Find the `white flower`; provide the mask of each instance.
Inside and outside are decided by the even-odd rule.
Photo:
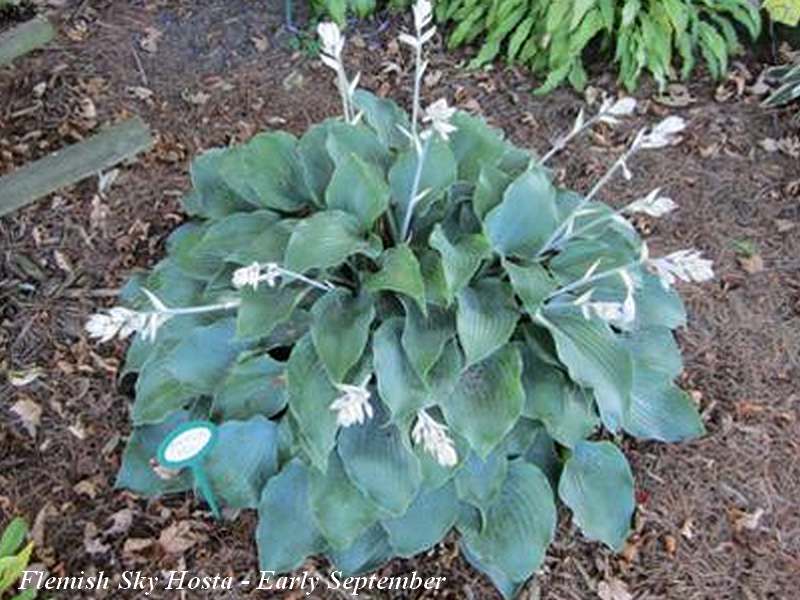
[[[342,427],[349,427],[355,424],[363,424],[365,420],[373,417],[373,408],[369,401],[370,397],[370,393],[366,386],[371,376],[367,376],[363,383],[359,386],[348,384],[337,384],[336,388],[343,394],[331,403],[330,409],[337,412],[337,424]]]
[[[671,198],[660,196],[660,188],[657,188],[644,197],[637,200],[625,207],[624,211],[631,213],[643,213],[653,217],[660,217],[676,209],[677,205]]]
[[[415,29],[420,33],[432,20],[432,3],[428,0],[418,0],[413,6],[412,10],[413,10]]]
[[[232,284],[234,288],[241,289],[249,286],[256,290],[261,280],[261,266],[256,261],[250,265],[235,270],[232,277]]]
[[[336,70],[340,69],[342,56],[345,43],[345,39],[342,35],[338,25],[332,22],[319,23],[317,30],[321,44],[321,60],[328,66]]]
[[[267,263],[265,266],[265,272],[263,276],[262,275],[262,280],[266,282],[269,287],[274,287],[277,285],[277,281],[285,271],[275,263]]]
[[[597,119],[611,125],[616,125],[619,121],[616,117],[622,117],[632,115],[635,109],[637,104],[635,99],[631,97],[622,97],[615,101],[609,97],[602,103]]]
[[[458,456],[453,441],[447,433],[448,428],[434,420],[424,409],[417,412],[417,421],[412,431],[412,439],[417,444],[422,444],[425,451],[432,455],[439,464],[445,467],[454,467],[458,461]]]
[[[660,148],[678,143],[681,139],[679,135],[686,127],[686,122],[681,117],[675,116],[671,116],[664,119],[648,132],[638,138],[638,147],[643,148]]]
[[[458,129],[449,122],[456,112],[456,108],[448,106],[447,99],[441,98],[426,108],[422,121],[431,123],[432,129],[441,136],[444,141],[448,141],[450,135]]]
[[[85,325],[85,329],[90,337],[98,339],[102,343],[109,341],[118,335],[120,339],[125,339],[133,333],[142,329],[145,325],[146,315],[123,307],[113,307],[105,313],[97,313],[91,316]]]
[[[646,258],[645,250],[643,250],[644,261],[647,268],[661,279],[662,286],[667,289],[678,280],[689,282],[701,282],[713,279],[714,275],[711,260],[704,259],[699,251],[692,249],[688,249],[675,252],[664,257],[653,259]]]
[[[598,301],[590,301],[595,290],[591,289],[576,299],[572,304],[579,306],[585,319],[596,317],[608,323],[623,326],[630,325],[636,318],[636,307],[634,298],[635,288],[634,282],[627,270],[623,269],[618,272],[626,287],[626,299],[622,302]]]
[[[121,307],[113,307],[105,313],[99,313],[92,315],[85,325],[86,330],[90,337],[97,338],[102,344],[116,337],[124,339],[136,332],[140,333],[144,341],[154,341],[161,326],[169,320],[173,315],[169,313],[167,307],[150,291],[142,288],[143,293],[148,297],[157,311],[143,312],[135,311]]]
[[[426,43],[435,35],[436,27],[432,26],[425,32],[425,28],[431,24],[433,18],[431,1],[427,0],[420,0],[413,6],[414,24],[416,35],[412,35],[407,33],[402,33],[397,37],[401,42],[419,50]]]

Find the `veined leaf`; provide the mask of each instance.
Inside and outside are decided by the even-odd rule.
[[[504,347],[485,359],[467,368],[462,374],[451,394],[442,398],[441,406],[448,423],[455,432],[466,438],[479,457],[485,459],[493,449],[513,427],[521,413],[525,396],[520,380],[522,369],[522,362],[518,349],[510,344]]]
[[[570,458],[566,461],[559,485],[559,497],[572,510],[574,520],[587,538],[601,541],[616,551],[621,550],[628,535],[635,506],[633,477],[626,459],[620,450],[611,442],[591,442],[583,441],[575,445]]]
[[[393,555],[393,551],[388,541],[388,535],[380,524],[376,524],[363,534],[350,546],[342,550],[330,549],[327,556],[331,563],[347,576],[354,576],[375,570],[390,559]]]
[[[334,173],[326,192],[326,204],[329,209],[340,210],[356,217],[361,225],[363,231],[368,231],[389,206],[390,191],[382,171],[372,164],[364,161],[355,154],[351,154],[349,158],[340,163]]]
[[[483,260],[491,256],[489,244],[485,236],[481,234],[471,234],[462,236],[455,244],[448,239],[441,225],[437,224],[430,237],[429,245],[440,254],[443,273],[447,289],[448,298],[452,299],[467,285],[480,267]]]
[[[374,416],[362,425],[356,425],[343,429],[340,434],[337,449],[349,478],[364,495],[379,507],[393,516],[402,516],[408,509],[420,488],[421,476],[419,463],[416,457],[408,448],[401,432],[396,426],[389,423],[387,414],[381,406],[376,406]]]
[[[472,286],[464,288],[458,295],[458,306],[456,316],[458,336],[466,355],[467,365],[471,365],[482,360],[507,343],[513,333],[519,318],[519,313],[514,301],[511,287],[498,279],[488,278],[479,281]]]
[[[260,415],[245,421],[226,421],[219,426],[217,441],[205,461],[205,467],[208,478],[215,495],[227,506],[233,508],[256,508],[259,502],[261,491],[268,479],[278,471],[278,432],[276,424]]]
[[[372,297],[366,294],[356,297],[346,290],[337,289],[326,294],[316,301],[311,310],[313,318],[311,333],[316,352],[326,369],[332,381],[341,383],[349,371],[360,359],[367,345],[371,325],[375,317],[375,309]]]
[[[295,459],[283,468],[281,472],[269,480],[263,491],[258,508],[259,519],[256,534],[260,569],[281,572],[291,571],[300,566],[309,556],[325,550],[325,540],[314,524],[309,497],[309,469],[299,460]],[[302,523],[303,527],[298,527],[298,523]]]
[[[474,453],[470,453],[462,468],[456,474],[455,483],[459,498],[477,508],[480,512],[482,521],[481,530],[486,523],[488,510],[500,493],[504,484],[508,470],[508,461],[504,453],[497,449],[491,453],[484,460]]]
[[[425,297],[425,287],[419,263],[413,252],[407,244],[400,244],[386,250],[381,257],[381,270],[366,277],[364,284],[366,289],[374,292],[384,290],[389,290],[403,294],[415,300],[421,311],[426,312],[427,308]]]
[[[383,322],[374,335],[373,348],[374,369],[378,380],[378,387],[381,398],[392,413],[392,422],[404,423],[418,410],[424,407],[428,399],[428,389],[415,370],[409,356],[404,349],[401,340],[403,329],[403,321],[399,318],[393,318]]]
[[[310,502],[316,528],[323,534],[332,549],[341,550],[351,546],[378,520],[380,513],[377,507],[358,491],[347,476],[338,455],[333,453],[328,463],[328,467],[325,473],[311,473],[310,482]]]
[[[555,189],[542,170],[529,170],[512,182],[506,190],[503,201],[487,214],[485,220],[485,230],[494,250],[504,256],[514,255],[522,257],[533,257],[542,247],[557,227],[558,220]]]
[[[405,149],[409,143],[408,139],[402,133],[400,128],[411,130],[407,115],[396,103],[391,100],[379,97],[366,90],[359,89],[354,94],[354,101],[357,107],[364,112],[367,123],[373,128],[382,144],[400,150]]]
[[[382,525],[389,535],[389,542],[396,554],[402,557],[410,557],[427,550],[443,539],[455,523],[458,513],[459,504],[454,484],[451,482],[437,489],[420,491],[403,516],[382,521]]]
[[[212,407],[212,413],[227,421],[233,419],[246,420],[257,415],[271,417],[283,410],[287,402],[287,388],[286,365],[272,359],[266,354],[257,354],[247,353],[240,356],[215,391]]]
[[[304,437],[312,464],[321,471],[325,471],[329,455],[335,444],[338,427],[335,413],[330,407],[331,403],[340,395],[329,380],[322,362],[316,354],[310,333],[295,344],[289,359],[288,369],[289,410],[296,421]]]
[[[529,315],[535,315],[541,307],[544,300],[557,288],[557,284],[553,278],[541,264],[535,263],[523,266],[504,260],[503,267],[508,274],[515,293],[521,299],[524,306]]]
[[[311,269],[322,269],[338,266],[348,257],[357,253],[373,254],[377,248],[362,236],[360,222],[352,215],[336,209],[315,213],[297,224],[291,236],[286,250],[285,261],[287,268],[301,273]]]
[[[491,576],[493,570],[502,575],[504,580],[512,584],[526,581],[543,562],[546,550],[553,538],[556,522],[556,513],[552,490],[544,474],[533,465],[519,461],[514,461],[509,464],[508,474],[499,496],[489,508],[486,525],[482,533],[467,529],[463,531],[465,547],[486,569]]]
[[[405,322],[401,339],[403,348],[416,373],[422,380],[426,381],[429,371],[439,359],[446,343],[456,335],[455,320],[452,312],[433,305],[429,305],[427,317],[414,304],[408,301],[403,301],[406,314]]]
[[[633,368],[630,354],[605,323],[586,319],[576,310],[561,309],[550,311],[540,312],[537,320],[549,330],[555,341],[559,357],[568,369],[572,380],[583,386],[593,388],[604,425],[612,432],[616,432],[622,424],[626,413],[630,405],[630,398],[633,381]]]

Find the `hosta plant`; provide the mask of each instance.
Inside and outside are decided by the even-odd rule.
[[[257,539],[262,570],[294,570],[310,555],[323,554],[344,573],[368,572],[395,556],[408,557],[427,550],[456,529],[464,557],[510,597],[538,569],[555,532],[557,502],[565,503],[584,535],[619,550],[627,537],[635,504],[633,474],[617,444],[621,435],[672,442],[700,436],[704,429],[693,401],[674,383],[683,365],[672,331],[687,318],[674,283],[711,278],[710,263],[692,249],[654,258],[626,217],[637,212],[659,217],[676,207],[658,191],[614,209],[599,198],[604,184],[618,172],[630,177],[629,164],[636,153],[676,142],[685,123],[674,116],[641,131],[604,177],[585,194],[556,187],[546,164],[566,143],[600,122],[613,125],[636,108],[632,99],[607,100],[593,117],[584,116],[540,159],[510,143],[481,119],[455,110],[444,99],[421,108],[420,91],[425,71],[423,47],[433,34],[430,3],[420,0],[414,10],[414,31],[401,37],[417,58],[411,116],[393,102],[359,89],[342,64],[344,40],[335,24],[320,25],[322,58],[335,75],[344,114],[313,126],[299,138],[284,132],[264,132],[243,145],[207,152],[193,161],[193,190],[183,203],[190,219],[168,238],[166,257],[149,272],[134,276],[124,289],[121,305],[92,316],[86,328],[102,342],[133,335],[122,376],[136,373],[133,431],[124,454],[118,485],[148,496],[188,491],[193,485],[192,473],[166,469],[155,460],[157,447],[170,432],[190,419],[216,422],[218,437],[203,466],[215,497],[224,508],[258,510]]]
[[[684,80],[692,71],[699,52],[713,77],[720,78],[727,70],[729,56],[742,49],[737,28],[742,27],[753,40],[758,36],[761,24],[758,8],[749,0],[442,0],[436,4],[437,17],[454,22],[454,28],[447,43],[451,47],[480,40],[483,45],[473,64],[479,65],[500,56],[529,66],[546,79],[538,91],[546,92],[568,80],[576,88],[583,88],[587,77],[584,67],[584,52],[596,41],[598,50],[611,54],[615,63],[619,65],[619,79],[629,89],[635,89],[643,72],[648,71],[661,86],[680,75]]]
[[[785,105],[799,98],[800,98],[800,62],[797,63],[779,66],[766,70],[767,78],[776,82],[778,87],[763,101],[762,105],[766,107],[772,108]]]

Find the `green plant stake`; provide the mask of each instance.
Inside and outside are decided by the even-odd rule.
[[[203,460],[214,446],[217,436],[216,425],[208,421],[191,421],[180,426],[171,432],[160,445],[157,456],[160,464],[165,467],[172,469],[190,468],[193,475],[196,486],[209,505],[215,518],[219,519],[221,515],[206,474],[203,467]]]

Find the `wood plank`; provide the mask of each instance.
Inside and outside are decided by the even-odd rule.
[[[12,173],[0,178],[0,217],[7,214],[59,189],[106,170],[118,163],[152,147],[153,139],[146,124],[137,116],[100,132],[85,141],[67,147],[51,155],[24,166]]]
[[[14,59],[46,44],[52,40],[55,35],[55,29],[45,17],[36,17],[17,26],[10,30],[0,34],[0,67],[10,62]]]

